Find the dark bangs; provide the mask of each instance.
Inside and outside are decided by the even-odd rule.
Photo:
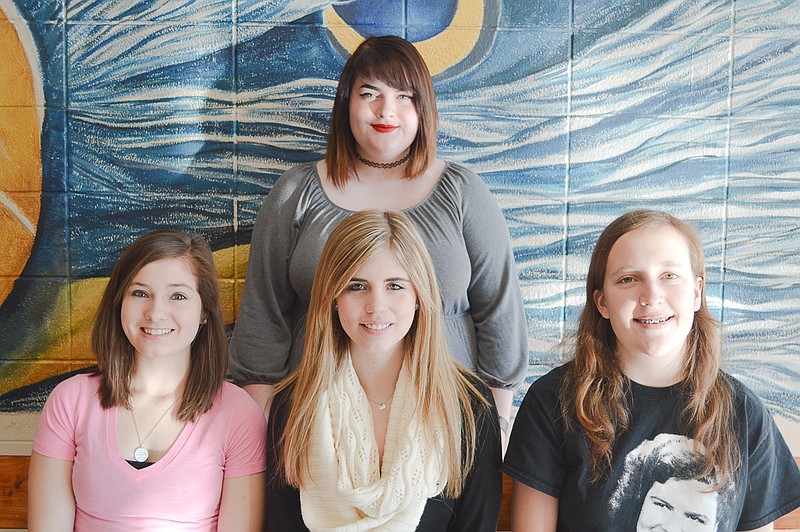
[[[353,60],[353,80],[359,77],[381,81],[398,90],[412,92],[416,97],[419,89],[411,78],[408,64],[400,54],[390,54],[380,53],[384,50],[372,48]]]

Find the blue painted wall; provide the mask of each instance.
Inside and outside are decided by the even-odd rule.
[[[289,166],[320,157],[337,77],[343,64],[348,35],[395,33],[419,42],[435,65],[440,115],[440,157],[464,163],[481,174],[503,208],[513,239],[529,318],[530,381],[559,362],[559,344],[575,327],[590,250],[601,229],[615,216],[638,206],[665,209],[698,225],[706,246],[710,303],[725,327],[727,368],[756,390],[781,417],[800,423],[800,97],[800,2],[785,0],[479,0],[357,0],[334,10],[327,1],[115,0],[0,0],[0,29],[14,30],[26,47],[41,96],[41,187],[20,186],[4,178],[13,162],[0,167],[0,190],[8,202],[21,195],[41,202],[34,240],[21,272],[0,272],[14,286],[0,308],[0,410],[37,409],[55,379],[90,363],[86,338],[93,300],[121,250],[142,233],[158,227],[178,227],[205,234],[218,252],[228,315],[233,322],[254,215],[274,180]],[[1,95],[10,90],[0,86],[0,117],[14,117]]]

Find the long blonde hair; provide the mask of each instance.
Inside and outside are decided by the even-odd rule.
[[[696,277],[705,278],[703,245],[696,232],[691,226],[664,212],[648,210],[636,210],[625,214],[613,221],[601,234],[592,254],[586,285],[586,303],[580,318],[575,340],[575,358],[561,390],[561,406],[566,420],[576,419],[588,441],[593,482],[602,477],[611,467],[613,447],[618,436],[628,429],[629,412],[625,397],[629,382],[622,370],[616,349],[616,337],[609,321],[602,316],[593,301],[595,291],[602,291],[609,254],[616,241],[625,234],[641,227],[670,226],[684,235],[689,251],[692,270]],[[683,365],[682,397],[687,398],[679,419],[683,427],[698,446],[704,448],[708,461],[702,476],[717,471],[719,480],[718,488],[738,471],[741,460],[740,451],[733,428],[734,412],[732,392],[726,378],[720,371],[721,345],[719,325],[708,310],[704,285],[700,307],[695,313],[693,323],[686,341],[686,356]]]
[[[476,438],[476,422],[472,403],[489,405],[452,356],[447,345],[442,324],[442,305],[432,262],[425,246],[415,229],[403,214],[395,212],[361,211],[346,218],[332,232],[323,250],[312,288],[303,355],[299,367],[276,387],[278,391],[293,386],[285,431],[282,435],[283,452],[281,468],[287,483],[296,487],[303,487],[303,471],[307,468],[309,451],[313,444],[312,430],[322,391],[330,388],[347,355],[349,339],[339,322],[333,307],[334,300],[345,288],[356,272],[368,259],[385,250],[391,250],[408,275],[416,291],[419,308],[405,340],[406,362],[414,389],[415,412],[423,424],[441,423],[445,427],[444,458],[448,464],[446,495],[453,498],[460,495],[464,480],[474,461]]]

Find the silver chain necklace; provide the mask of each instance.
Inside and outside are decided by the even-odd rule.
[[[139,433],[132,405],[130,411],[139,445],[134,452],[134,459],[138,462],[145,462],[149,457],[149,451],[144,446],[144,442],[150,437],[161,422],[172,409],[175,404],[176,400],[173,400],[172,404],[168,408],[161,416],[147,435],[142,439]]]

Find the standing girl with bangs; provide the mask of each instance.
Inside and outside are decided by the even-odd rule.
[[[402,211],[416,228],[429,250],[440,283],[445,333],[452,353],[463,366],[475,371],[492,390],[504,428],[510,415],[514,388],[523,381],[528,365],[527,326],[509,233],[502,213],[482,178],[465,167],[436,158],[437,112],[432,79],[424,60],[412,44],[398,36],[367,37],[347,61],[340,76],[333,105],[325,157],[320,161],[299,165],[285,172],[272,188],[253,226],[248,268],[238,318],[231,342],[231,373],[236,383],[244,387],[266,412],[276,383],[298,366],[302,355],[312,283],[324,243],[337,223],[354,212],[369,209]]]
[[[775,520],[800,506],[800,472],[769,412],[755,394],[734,378],[720,370],[721,348],[719,328],[706,306],[703,246],[693,228],[660,211],[638,210],[619,217],[601,233],[592,255],[586,285],[587,302],[579,320],[573,360],[532,383],[519,410],[503,468],[514,480],[512,515],[513,531],[772,530]]]
[[[113,270],[101,300],[92,332],[92,348],[97,359],[97,372],[73,376],[58,385],[47,399],[34,440],[30,465],[28,526],[30,531],[135,531],[255,532],[262,530],[265,458],[265,422],[261,410],[244,391],[226,382],[227,344],[212,251],[204,238],[166,229],[146,234],[126,249]]]
[[[433,265],[421,239],[404,215],[394,212],[361,211],[345,219],[334,229],[323,250],[311,294],[304,351],[298,369],[277,386],[267,429],[268,462],[277,466],[267,483],[267,513],[270,530],[312,530],[456,532],[487,532],[496,530],[502,493],[500,433],[490,391],[482,381],[458,365],[450,353],[443,331],[441,302]]]

